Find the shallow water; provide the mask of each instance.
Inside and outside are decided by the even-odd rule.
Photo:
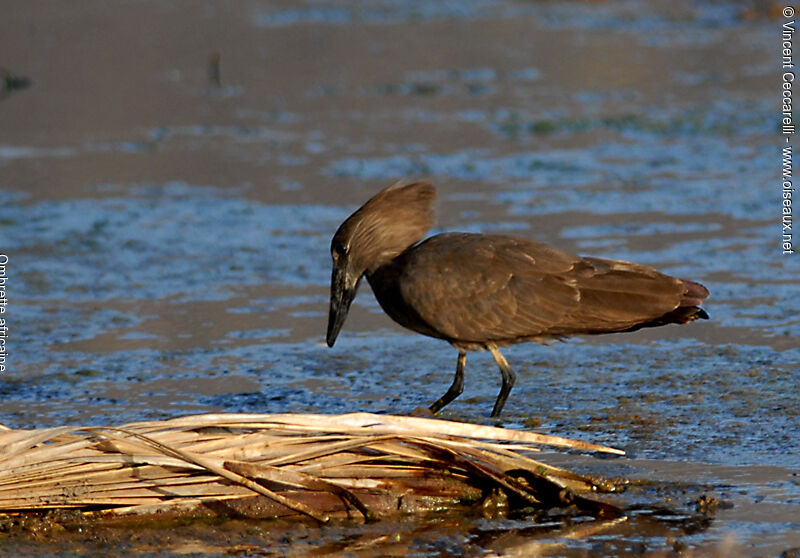
[[[383,315],[367,287],[362,288],[334,350],[324,345],[330,263],[328,243],[339,222],[372,193],[395,179],[431,178],[439,189],[439,230],[492,231],[531,237],[580,253],[638,261],[709,286],[708,322],[540,346],[526,343],[505,351],[519,378],[502,417],[507,428],[529,428],[623,447],[631,459],[582,464],[606,474],[682,483],[733,501],[698,532],[657,533],[640,522],[600,535],[549,534],[562,553],[669,549],[667,538],[685,538],[689,548],[735,543],[736,554],[767,555],[800,546],[800,457],[798,453],[800,260],[780,254],[780,167],[775,58],[781,20],[734,3],[377,2],[360,11],[343,2],[194,2],[93,2],[77,6],[16,5],[0,24],[1,64],[31,79],[31,86],[0,97],[0,252],[7,255],[8,368],[0,377],[0,423],[13,427],[114,423],[211,411],[404,413],[434,400],[449,386],[457,353],[446,344],[402,331]],[[420,520],[403,529],[423,557],[457,549],[498,551],[487,532],[515,535],[536,526],[460,520],[447,524]],[[465,394],[445,410],[444,417],[486,423],[500,378],[488,355],[468,357]],[[307,544],[314,548],[366,537],[356,526],[309,532]],[[219,83],[209,78],[212,53],[219,53]]]

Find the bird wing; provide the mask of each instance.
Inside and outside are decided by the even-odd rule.
[[[646,267],[619,261],[577,257],[534,241],[505,236],[450,233],[432,237],[408,251],[399,282],[402,297],[431,328],[450,340],[475,343],[514,341],[529,338],[624,330],[662,315],[678,307],[682,292],[681,281]]]
[[[580,303],[574,311],[567,313],[563,322],[555,325],[552,330],[553,334],[573,333],[598,333],[627,330],[658,319],[684,304],[684,297],[690,286],[680,279],[666,275],[650,267],[625,261],[588,257],[583,257],[566,276],[568,280],[574,282],[580,293]]]

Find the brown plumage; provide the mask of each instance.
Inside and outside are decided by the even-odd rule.
[[[503,384],[492,411],[493,418],[500,413],[516,378],[497,347],[525,341],[543,341],[575,334],[593,334],[629,331],[672,323],[683,324],[708,315],[699,306],[710,292],[699,283],[668,276],[649,267],[624,261],[575,256],[531,240],[507,236],[460,233],[439,234],[419,242],[434,223],[435,188],[425,181],[407,185],[393,184],[372,197],[340,226],[333,238],[331,248],[333,263],[327,342],[332,347],[344,321],[362,276],[367,278],[381,307],[394,321],[411,330],[450,342],[459,352],[455,378],[449,390],[429,408],[435,413],[461,394],[467,350],[489,350],[500,368]]]

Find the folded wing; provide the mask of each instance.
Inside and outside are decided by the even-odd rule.
[[[430,328],[445,338],[466,343],[509,342],[574,334],[625,331],[673,322],[682,323],[707,315],[696,306],[709,294],[703,285],[668,276],[646,266],[620,261],[574,256],[533,241],[505,236],[452,233],[435,236],[410,249],[404,257],[399,283],[401,296]]]

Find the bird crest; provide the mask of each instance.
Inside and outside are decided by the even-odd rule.
[[[410,246],[422,239],[435,222],[434,204],[436,197],[436,191],[433,185],[428,182],[422,181],[404,185],[399,181],[381,190],[371,198],[339,227],[332,241],[331,250],[335,258],[339,255],[347,255],[355,269],[369,272],[390,261]]]

